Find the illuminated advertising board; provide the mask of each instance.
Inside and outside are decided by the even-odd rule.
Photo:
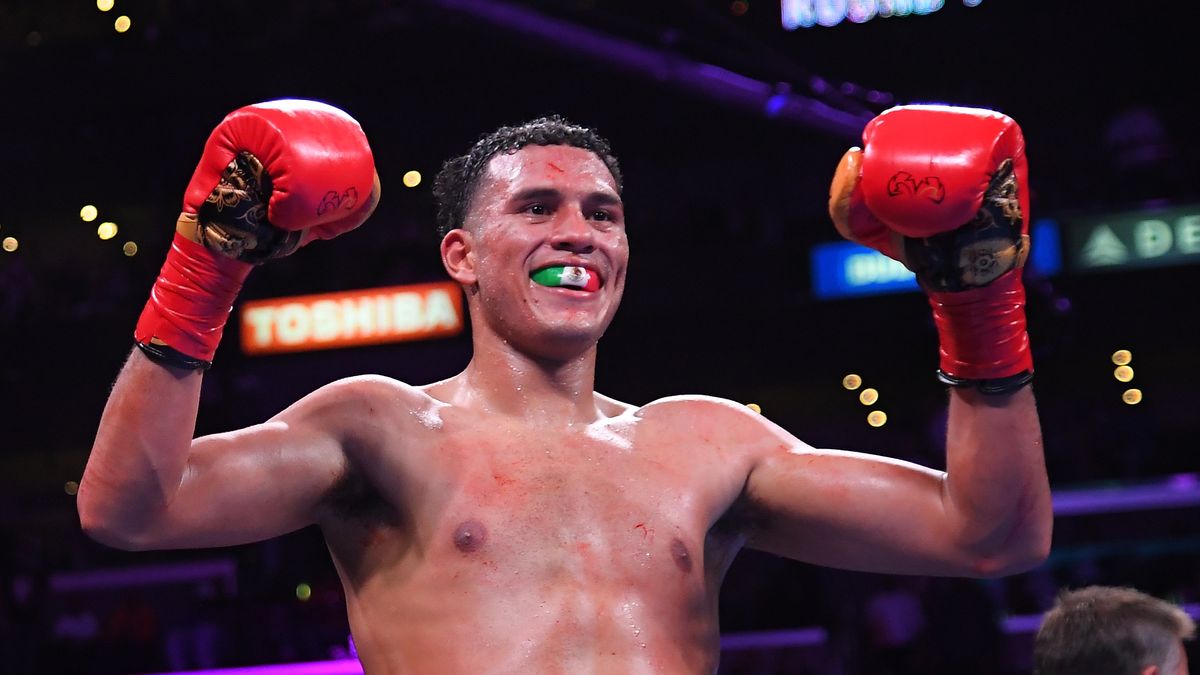
[[[847,241],[815,245],[810,252],[810,260],[813,296],[821,300],[845,297],[857,297],[919,290],[915,275],[898,262],[870,248]],[[1028,266],[1034,273],[1042,275],[1056,274],[1063,267],[1058,223],[1051,220],[1042,220],[1034,223],[1031,229],[1032,246]]]
[[[876,18],[882,18],[929,14],[942,10],[946,0],[781,0],[781,17],[783,29],[790,30],[820,26],[831,27],[846,21],[854,23],[864,23]],[[963,5],[969,7],[978,6],[982,0],[963,0]]]
[[[456,282],[445,282],[388,287],[248,301],[240,309],[242,350],[250,355],[305,351],[427,339],[454,335],[463,331],[464,319],[461,289]]]
[[[1200,263],[1200,205],[1185,206],[1076,218],[1067,221],[1068,267],[1071,271],[1085,273]]]

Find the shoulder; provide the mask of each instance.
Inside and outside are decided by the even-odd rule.
[[[395,379],[379,375],[360,375],[334,381],[324,385],[301,399],[276,417],[285,421],[305,422],[321,427],[329,431],[361,429],[366,421],[376,420],[370,426],[379,426],[379,420],[390,419],[401,421],[421,418],[422,414],[443,405],[419,388]]]
[[[699,441],[741,451],[756,452],[778,450],[794,451],[808,449],[807,445],[754,409],[745,404],[724,398],[701,395],[681,395],[661,398],[638,409],[634,414],[648,423],[666,425],[680,433],[693,436]]]
[[[597,407],[609,418],[622,417],[636,414],[639,410],[638,406],[617,400],[617,399],[604,395],[598,392],[594,392],[594,397],[597,403]]]
[[[647,404],[636,410],[635,414],[642,417],[686,415],[715,415],[724,420],[740,419],[751,420],[758,417],[758,413],[744,404],[718,397],[702,395],[676,395],[658,399]]]
[[[654,420],[663,421],[673,418],[696,416],[712,416],[725,421],[738,418],[752,420],[757,413],[746,405],[717,397],[702,395],[678,395],[661,398],[641,406],[623,402],[596,392],[595,396],[599,405],[608,417],[630,416],[642,420]]]
[[[380,375],[358,375],[337,380],[324,385],[302,399],[325,403],[363,404],[410,403],[428,404],[435,400],[420,388],[392,378]]]

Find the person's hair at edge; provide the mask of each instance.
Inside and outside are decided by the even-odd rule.
[[[1059,593],[1054,606],[1046,614],[1035,639],[1034,651],[1035,675],[1139,675],[1149,666],[1157,666],[1162,675],[1172,673],[1182,656],[1176,647],[1180,640],[1195,637],[1195,623],[1189,615],[1177,606],[1131,588],[1124,587],[1090,586],[1082,589]]]
[[[504,126],[480,138],[466,154],[446,161],[434,180],[433,193],[437,207],[437,234],[443,236],[452,229],[461,227],[478,181],[493,156],[502,153],[513,153],[528,145],[567,145],[591,151],[603,161],[613,176],[619,194],[623,189],[623,182],[617,158],[613,155],[608,141],[590,128],[577,125],[558,115],[548,115],[514,126]]]

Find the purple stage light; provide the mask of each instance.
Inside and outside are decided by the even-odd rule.
[[[714,101],[768,115],[774,119],[791,122],[849,139],[857,139],[872,115],[855,110],[841,109],[823,101],[798,94],[779,90],[775,84],[747,77],[716,65],[694,61],[675,51],[645,46],[637,42],[547,15],[519,5],[498,0],[434,0],[434,5],[504,31],[511,37],[531,39],[544,46],[583,56],[613,67],[650,78],[657,82],[700,94]]]
[[[1072,516],[1200,506],[1200,478],[1195,474],[1179,474],[1155,484],[1083,490],[1055,491],[1053,495],[1053,508],[1056,516]]]
[[[1039,614],[1027,614],[1010,616],[1003,619],[1001,628],[1007,635],[1035,633],[1041,626],[1043,615]],[[1200,603],[1188,603],[1180,606],[1193,618],[1200,620]]]
[[[231,557],[178,563],[166,563],[118,568],[57,572],[50,575],[48,581],[50,589],[56,592],[65,592],[199,582],[219,579],[224,585],[227,592],[233,594],[237,592],[237,564]]]
[[[739,633],[722,636],[720,642],[722,652],[758,649],[806,647],[823,645],[828,639],[828,632],[822,627],[807,627],[796,629]]]
[[[828,642],[828,631],[820,627],[806,627],[797,629],[727,634],[720,639],[722,652],[758,649],[776,649],[820,646]],[[364,672],[360,663],[355,659],[336,660],[197,671],[185,671],[173,673],[161,673],[156,675],[360,675]]]
[[[296,663],[194,671],[182,671],[174,673],[161,673],[156,675],[363,675],[363,669],[358,659],[339,659],[324,661]]]
[[[795,629],[739,633],[721,637],[721,651],[726,652],[759,649],[774,649],[814,647],[826,644],[829,636],[827,630],[821,627],[807,627]],[[198,671],[184,671],[173,673],[161,673],[156,675],[362,675],[363,669],[357,659],[341,659],[337,660]],[[1004,633],[1011,635],[1034,633],[1039,628],[1042,620],[1042,614],[1028,614],[1005,617],[1000,624]],[[1200,619],[1200,603],[1189,603],[1181,606],[1194,619]]]

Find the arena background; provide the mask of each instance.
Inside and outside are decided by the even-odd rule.
[[[876,452],[941,467],[945,391],[935,379],[936,338],[924,299],[912,292],[822,301],[812,291],[810,251],[838,239],[825,213],[828,176],[867,118],[895,103],[940,102],[996,108],[1019,120],[1028,139],[1034,219],[1053,219],[1065,254],[1082,224],[1123,214],[1200,213],[1194,109],[1187,101],[1196,84],[1194,23],[1155,3],[948,0],[938,12],[784,31],[779,2],[710,0],[485,2],[481,0],[274,2],[119,0],[104,13],[92,1],[0,2],[0,127],[2,170],[0,290],[0,671],[12,673],[126,673],[338,659],[350,653],[340,588],[318,533],[309,529],[270,542],[221,550],[130,553],[106,549],[80,534],[73,497],[108,389],[131,345],[131,331],[166,251],[182,194],[207,134],[226,112],[252,102],[283,97],[319,98],[353,113],[372,141],[385,189],[381,207],[366,226],[333,242],[315,244],[250,276],[242,300],[441,280],[429,187],[440,163],[495,126],[553,112],[597,128],[611,139],[624,167],[632,263],[624,307],[601,344],[597,389],[635,404],[674,393],[708,393],[750,403],[812,445]],[[1184,217],[1159,265],[1029,274],[1029,313],[1048,463],[1058,509],[1053,554],[1034,572],[991,581],[893,577],[821,569],[747,551],[734,564],[722,595],[723,673],[1028,673],[1031,631],[1059,588],[1090,583],[1129,584],[1197,610],[1200,582],[1196,314],[1200,242]],[[371,371],[420,384],[456,373],[469,359],[469,337],[260,357],[241,354],[233,324],[204,383],[199,434],[255,424],[330,379]],[[856,372],[881,398],[870,409],[840,383]],[[1131,350],[1134,381],[1114,380],[1112,353]],[[869,409],[887,412],[886,426],[867,425]],[[1140,405],[1122,402],[1129,386],[1144,392]],[[413,169],[425,179],[406,189],[400,177]],[[100,222],[116,223],[116,237],[97,237]],[[99,218],[83,222],[84,205],[95,205]],[[114,30],[118,15],[130,17],[128,31]]]

